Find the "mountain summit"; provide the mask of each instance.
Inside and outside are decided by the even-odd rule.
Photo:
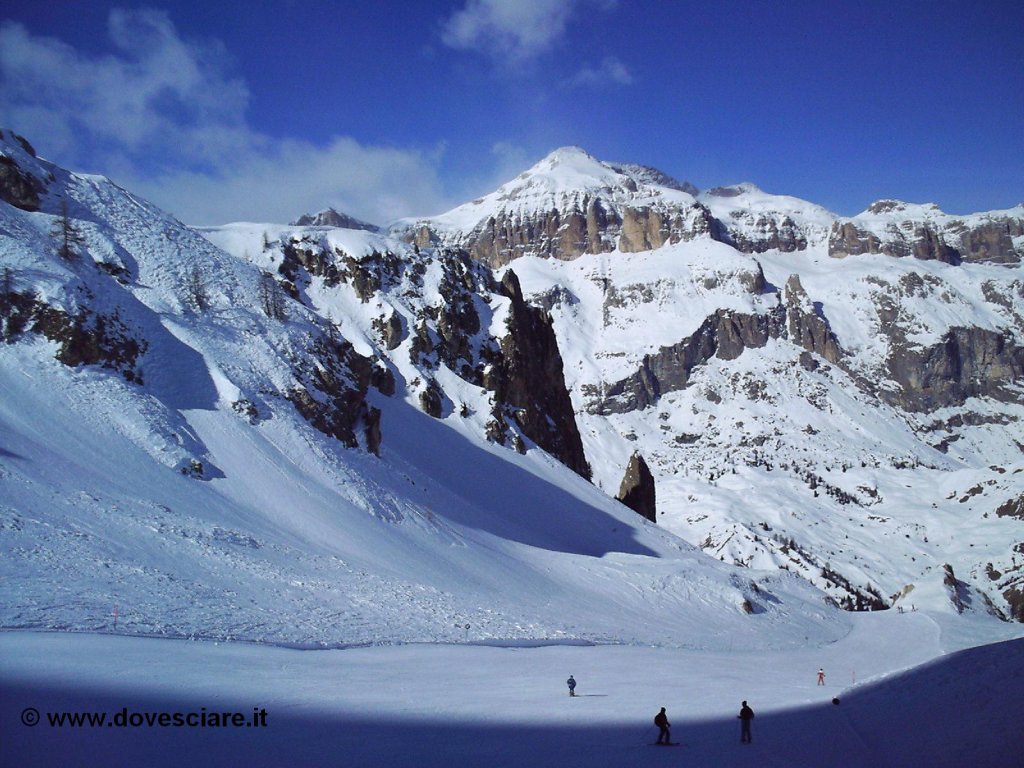
[[[560,259],[573,259],[584,253],[600,253],[616,249],[639,251],[707,233],[707,211],[695,201],[693,186],[681,184],[660,171],[642,166],[603,163],[578,147],[565,147],[555,150],[526,171],[489,194],[431,219],[404,220],[391,230],[398,236],[414,241],[420,248],[434,245],[465,248],[477,259],[495,267],[532,252]]]
[[[917,205],[888,200],[875,203],[859,215],[847,219],[811,202],[794,197],[768,193],[748,182],[700,191],[651,167],[602,162],[577,146],[556,149],[526,171],[489,194],[432,218],[402,220],[391,229],[392,234],[422,247],[462,248],[489,265],[500,266],[528,254],[570,261],[584,254],[645,251],[706,236],[749,254],[771,251],[795,252],[826,245],[828,256],[840,258],[851,254],[874,253],[956,262],[1020,263],[1024,249],[1019,243],[1024,229],[1024,208],[956,216],[947,215],[930,205]]]
[[[380,228],[374,225],[337,211],[333,208],[327,208],[313,215],[305,213],[292,223],[293,226],[307,226],[340,228],[378,232]]]
[[[467,624],[476,639],[590,640],[629,637],[651,645],[740,634],[765,648],[804,638],[824,644],[849,629],[842,611],[917,606],[952,614],[1024,619],[1024,578],[1019,531],[1024,495],[1024,293],[1024,209],[950,217],[931,207],[884,201],[847,220],[802,200],[739,185],[694,194],[651,169],[602,163],[577,148],[562,149],[485,198],[386,233],[322,224],[234,224],[195,230],[105,179],[67,171],[37,156],[28,142],[5,133],[0,148],[0,532],[3,625],[92,628],[114,595],[134,608],[121,630],[179,635],[201,631],[275,642],[330,644],[464,639]],[[209,607],[230,594],[230,611]]]

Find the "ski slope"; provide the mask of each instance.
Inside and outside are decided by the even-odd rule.
[[[780,346],[703,367],[690,390],[667,394],[665,425],[633,413],[601,418],[587,411],[586,388],[628,373],[642,356],[693,331],[709,311],[761,312],[775,299],[742,288],[759,266],[726,245],[705,239],[640,254],[584,257],[568,264],[521,258],[513,266],[530,296],[561,288],[581,300],[553,307],[554,325],[596,483],[590,484],[531,443],[519,453],[484,436],[494,393],[412,353],[412,334],[386,349],[374,323],[395,316],[406,329],[442,305],[441,260],[375,232],[238,224],[198,233],[105,179],[58,169],[12,145],[8,151],[49,185],[37,212],[0,204],[0,259],[14,291],[53,312],[102,314],[144,344],[132,379],[103,366],[58,362],[58,340],[27,330],[0,346],[0,672],[3,707],[2,764],[319,764],[351,760],[353,765],[632,765],[672,759],[648,750],[653,713],[667,705],[685,754],[712,764],[791,765],[905,765],[915,749],[940,766],[946,755],[1000,766],[1008,741],[990,692],[1020,677],[1020,645],[985,646],[1021,635],[1020,626],[996,622],[979,603],[959,617],[942,579],[942,562],[979,563],[1005,549],[1014,520],[994,520],[977,536],[970,529],[1001,498],[1020,487],[1022,466],[985,467],[1011,450],[1010,431],[986,422],[948,456],[921,445],[910,429],[821,371],[812,377]],[[395,394],[367,389],[367,403],[382,412],[379,457],[314,429],[287,396],[308,371],[324,372],[323,339],[340,337],[395,375]],[[886,498],[886,506],[827,516],[800,483],[754,465],[706,480],[769,424],[784,437],[771,459],[796,462],[798,449],[824,456],[921,460],[912,469],[862,464],[848,476]],[[305,273],[283,319],[260,309],[259,288],[289,238],[341,259],[390,252],[409,272],[370,294]],[[750,533],[768,523],[798,534],[824,559],[841,537],[853,539],[834,555],[857,579],[892,590],[916,583],[908,613],[855,615],[841,611],[812,583],[821,568],[789,571],[784,551]],[[267,731],[71,730],[20,725],[21,711],[118,711],[128,706],[152,712],[266,708]],[[664,524],[652,525],[609,497],[633,448],[641,447],[658,473]],[[773,378],[777,403],[729,397],[714,428],[697,400],[744,378]],[[768,254],[762,269],[780,285],[797,257],[810,287],[845,306],[845,287],[830,295],[821,257]],[[63,201],[80,228],[84,251],[76,261],[59,258],[50,236]],[[573,178],[533,186],[535,200],[570,193],[597,162],[572,151],[560,159]],[[422,379],[436,375],[455,405],[434,419],[417,406]],[[734,755],[734,713],[744,698],[758,711],[753,748]],[[510,299],[494,292],[473,297],[487,332],[500,336]],[[963,702],[971,740],[924,722],[927,713]],[[934,334],[973,311],[969,295],[921,333]],[[673,437],[693,430],[721,440],[702,455]],[[605,314],[596,278],[607,279],[623,299]],[[802,402],[808,387],[838,408],[812,410]],[[841,341],[864,318],[837,314]],[[990,266],[971,266],[971,286],[993,278]],[[570,702],[561,683],[572,672],[582,696]],[[828,691],[810,684],[819,665],[830,671]],[[206,288],[203,303],[189,293],[195,281]],[[822,703],[841,692],[840,710]]]
[[[742,634],[728,647],[704,651],[635,646],[425,645],[310,651],[245,644],[21,632],[0,634],[3,735],[0,758],[5,765],[34,766],[149,765],[321,765],[451,767],[709,765],[866,768],[902,766],[1011,768],[1019,764],[1019,724],[1024,713],[1024,638],[942,655],[947,650],[993,638],[991,626],[967,625],[923,613],[858,614],[850,635],[826,646],[751,653]],[[131,713],[238,711],[248,718],[255,708],[266,710],[266,722],[255,728],[55,727],[46,718],[52,712],[106,712],[111,718],[125,707]],[[653,715],[666,706],[677,748],[654,747]],[[740,745],[736,714],[743,699],[755,710],[752,745]],[[21,724],[20,715],[27,706],[39,710],[42,722],[32,728]],[[564,681],[572,673],[579,683],[576,698],[568,698]],[[818,667],[826,670],[826,686],[814,684]]]

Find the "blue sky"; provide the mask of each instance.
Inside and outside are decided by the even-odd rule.
[[[246,2],[60,3],[7,0],[0,15],[0,123],[25,135],[43,156],[75,169],[103,173],[195,224],[242,220],[284,221],[329,204],[371,221],[436,213],[494,188],[560,145],[577,144],[601,159],[649,164],[702,187],[752,180],[767,191],[800,196],[850,216],[882,196],[936,204],[953,213],[1009,207],[1024,200],[1024,19],[1018,2],[755,2],[656,2],[644,0],[452,0],[448,2]]]

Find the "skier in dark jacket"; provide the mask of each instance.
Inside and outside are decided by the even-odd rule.
[[[741,709],[738,717],[741,721],[741,743],[752,743],[751,730],[751,720],[755,717],[752,709],[748,706],[747,701],[743,701]]]
[[[659,713],[655,716],[654,721],[655,725],[660,729],[656,744],[671,745],[670,734],[670,724],[667,719],[666,708],[662,707]]]
[[[575,692],[576,682],[571,674],[566,682],[569,690],[569,696],[574,698]]]

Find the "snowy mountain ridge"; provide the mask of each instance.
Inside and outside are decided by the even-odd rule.
[[[953,217],[930,205],[885,200],[848,219],[798,198],[768,194],[749,182],[685,195],[653,185],[631,187],[616,169],[576,149],[556,151],[499,191],[410,229],[391,230],[419,244],[463,248],[479,260],[514,270],[530,300],[551,313],[565,363],[566,378],[596,482],[613,493],[632,454],[647,458],[658,490],[660,522],[725,560],[796,569],[843,601],[891,605],[926,574],[961,574],[1007,614],[1021,617],[1022,551],[1013,511],[1020,508],[1024,359],[1024,207]],[[986,545],[971,540],[966,560],[930,546],[926,530],[955,531],[954,540],[992,537]],[[928,489],[921,505],[892,504],[905,487]],[[863,587],[886,571],[885,600],[872,599]],[[877,540],[897,533],[893,552],[878,557]],[[740,490],[760,489],[778,495],[762,499]],[[536,189],[559,189],[560,198],[537,196]],[[862,540],[844,553],[846,540]]]
[[[689,194],[648,173],[604,165],[577,149],[556,153],[544,172],[497,191],[471,210],[505,210],[504,224],[458,229],[471,207],[439,224],[382,233],[320,225],[233,224],[196,232],[105,180],[63,171],[5,133],[2,220],[3,309],[3,521],[5,626],[109,630],[115,603],[122,632],[221,636],[310,645],[505,638],[717,647],[738,632],[767,647],[832,640],[847,630],[847,616],[833,607],[919,606],[942,612],[1017,616],[1022,570],[1016,501],[1021,496],[1020,264],[904,259],[877,252],[833,258],[821,236],[794,250],[745,251],[715,223],[747,197],[804,226],[824,213],[789,197],[778,203],[745,185],[737,195]],[[612,499],[635,452],[650,466],[657,490],[657,527]],[[64,222],[80,237],[65,259],[52,232]],[[519,251],[512,261],[480,232],[499,233]],[[569,213],[543,210],[555,198]]]
[[[101,177],[82,176],[51,165],[6,133],[3,154],[14,178],[35,196],[9,203],[17,184],[7,179],[0,209],[0,332],[0,532],[3,628],[50,629],[241,640],[312,647],[435,641],[534,641],[712,646],[758,622],[756,646],[786,647],[807,636],[824,643],[847,632],[847,618],[796,577],[771,572],[739,574],[621,506],[572,470],[571,411],[559,413],[559,366],[546,316],[524,304],[518,284],[456,254],[424,253],[369,231],[238,224],[202,235]],[[561,455],[561,462],[536,446],[539,440]]]

